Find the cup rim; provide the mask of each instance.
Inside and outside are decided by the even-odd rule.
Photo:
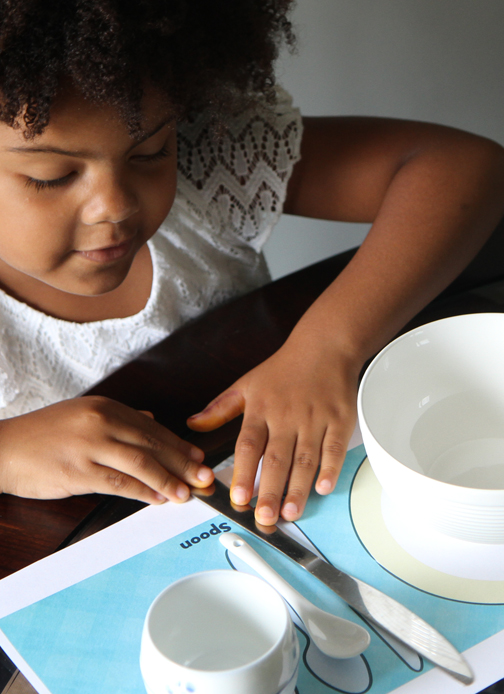
[[[283,598],[275,589],[260,577],[230,569],[212,569],[188,574],[176,580],[161,591],[152,602],[149,608],[144,621],[144,632],[148,633],[149,642],[160,658],[181,668],[189,674],[195,675],[204,673],[207,678],[218,677],[225,673],[232,673],[238,675],[254,667],[270,656],[280,646],[291,621],[288,609]],[[187,580],[192,580],[207,574],[224,574],[229,578],[232,574],[241,580],[251,581],[271,594],[281,607],[285,627],[270,648],[258,657],[238,667],[215,670],[207,670],[184,665],[170,658],[158,648],[148,630],[148,625],[152,614],[157,604],[167,592],[179,584]]]

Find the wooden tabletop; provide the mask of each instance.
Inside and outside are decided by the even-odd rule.
[[[137,408],[151,411],[157,420],[185,439],[193,441],[205,450],[207,464],[214,466],[232,453],[240,424],[237,420],[210,434],[198,434],[186,428],[185,419],[199,410],[240,376],[272,354],[284,341],[301,315],[353,257],[353,250],[308,267],[216,309],[186,325],[91,389],[88,393],[105,395]],[[0,495],[0,578],[18,570],[68,544],[111,524],[142,507],[142,503],[111,497],[91,495],[53,501],[40,501]],[[504,262],[495,262],[499,255],[504,260],[504,227],[501,226],[480,256],[444,294],[418,315],[405,329],[449,315],[486,311],[504,311]],[[502,683],[499,688],[485,691],[504,692]],[[2,688],[0,656],[0,693]]]

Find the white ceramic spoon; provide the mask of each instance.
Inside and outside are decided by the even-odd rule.
[[[237,534],[229,532],[220,535],[219,540],[226,549],[244,562],[255,571],[281,594],[284,599],[289,603],[302,620],[310,637],[321,652],[330,657],[344,659],[354,657],[361,654],[368,646],[370,642],[370,636],[366,629],[348,620],[344,619],[322,610],[309,601],[297,591],[285,580],[244,540]]]

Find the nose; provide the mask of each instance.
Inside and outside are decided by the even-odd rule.
[[[81,209],[81,219],[84,224],[89,226],[104,223],[118,224],[124,221],[139,211],[138,201],[133,191],[113,172],[108,171],[90,177],[84,202]]]

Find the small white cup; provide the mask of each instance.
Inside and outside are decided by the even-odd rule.
[[[141,643],[140,666],[147,694],[293,694],[296,686],[300,651],[297,636],[285,603],[275,590],[261,579],[251,575],[230,570],[216,570],[193,574],[177,581],[164,590],[153,602],[146,616]]]

